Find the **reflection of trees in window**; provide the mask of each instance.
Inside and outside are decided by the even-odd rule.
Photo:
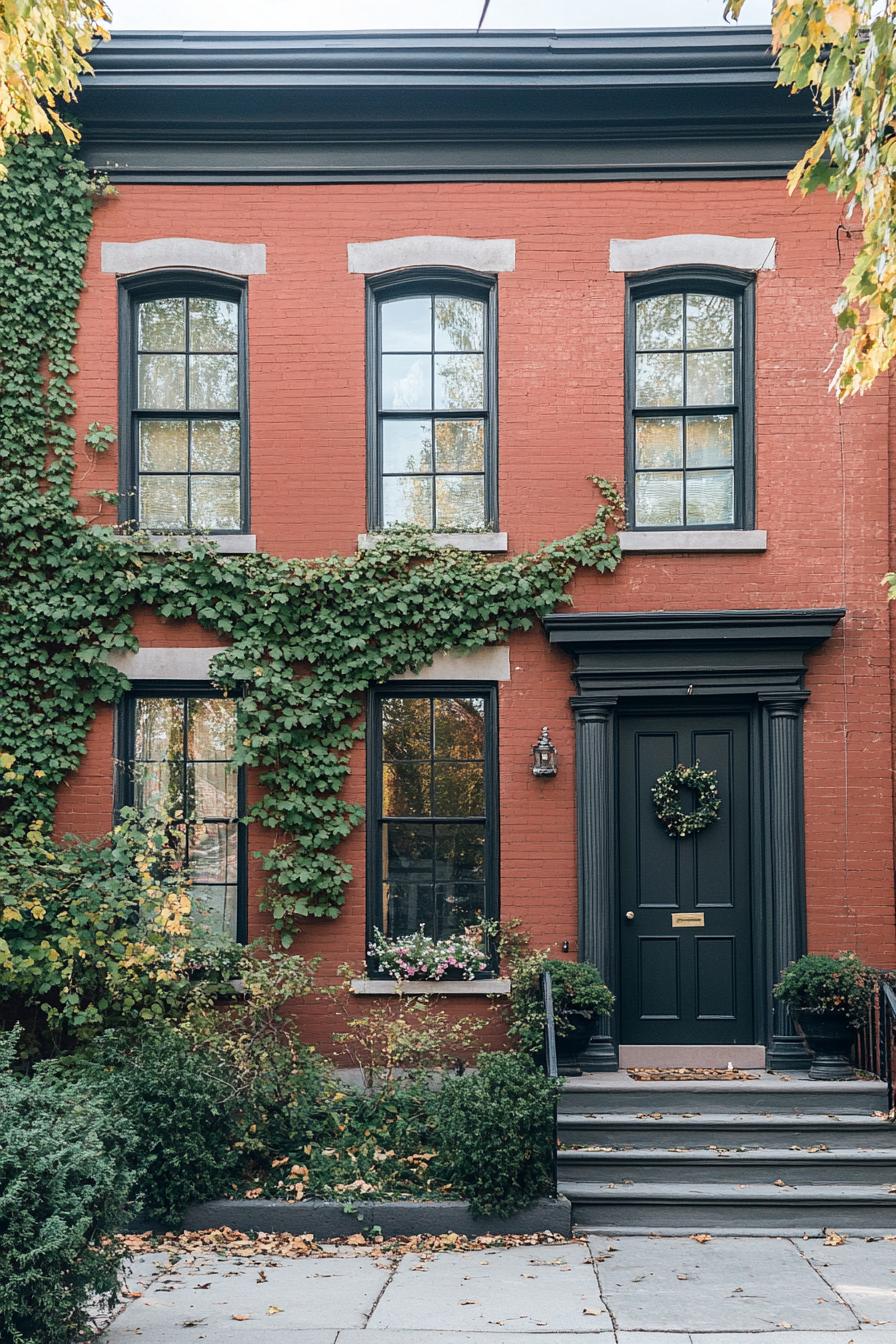
[[[481,696],[407,695],[382,697],[379,702],[382,749],[380,802],[380,852],[382,891],[378,921],[388,936],[397,936],[423,925],[432,936],[439,937],[466,927],[485,908],[487,823],[486,756],[487,701]]]

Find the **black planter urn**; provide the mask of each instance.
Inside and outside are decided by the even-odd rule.
[[[853,1080],[856,1076],[850,1058],[856,1035],[856,1029],[839,1014],[800,1010],[794,1014],[795,1021],[813,1055],[813,1059],[807,1076],[812,1080],[835,1081]]]
[[[576,1063],[579,1055],[587,1047],[595,1028],[597,1020],[597,1013],[582,1013],[571,1011],[567,1015],[571,1020],[570,1026],[563,1032],[557,1031],[557,1053],[559,1070],[566,1074],[577,1074],[581,1072]]]

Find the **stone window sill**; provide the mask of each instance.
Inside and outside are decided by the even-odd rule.
[[[176,551],[188,549],[190,542],[201,539],[213,543],[222,554],[241,554],[254,553],[256,549],[256,536],[252,534],[238,534],[234,533],[185,535],[181,534],[164,534],[150,533],[151,540],[155,543],[166,545],[169,549]]]
[[[468,981],[397,981],[389,979],[352,979],[351,991],[357,995],[393,995],[400,994],[467,996],[506,995],[510,993],[511,983],[509,978],[487,978]]]
[[[675,553],[684,554],[696,552],[764,552],[767,548],[767,534],[765,530],[747,530],[720,529],[716,530],[673,531],[655,530],[623,531],[618,535],[623,553]]]
[[[508,551],[508,538],[506,532],[472,532],[468,533],[433,533],[429,534],[436,547],[452,546],[462,551],[492,553]],[[388,531],[362,534],[358,535],[358,546],[360,550],[370,549],[388,536]]]

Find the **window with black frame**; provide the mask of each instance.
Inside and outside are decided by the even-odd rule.
[[[750,527],[753,521],[752,320],[752,278],[692,271],[630,284],[627,344],[627,380],[628,420],[627,487],[629,526],[636,528],[680,529]]]
[[[399,523],[412,523],[435,531],[462,532],[496,526],[495,296],[493,279],[417,273],[369,283],[368,416],[371,526],[380,528]]]
[[[233,283],[189,276],[133,283],[124,289],[122,366],[123,370],[124,490],[128,517],[150,531],[236,533],[247,529],[247,451],[244,289]]]
[[[236,741],[236,701],[202,688],[135,690],[122,704],[123,753],[119,801],[147,814],[164,817],[190,870],[195,915],[211,930],[241,939],[245,936],[244,828],[238,822],[242,809],[243,772],[234,764]]]
[[[496,914],[496,837],[495,700],[493,688],[439,692],[382,691],[373,696],[371,715],[370,768],[370,924],[391,938],[423,929],[430,937],[441,938],[463,930],[480,916]]]

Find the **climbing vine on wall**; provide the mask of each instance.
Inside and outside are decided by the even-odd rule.
[[[199,538],[183,551],[92,524],[75,511],[71,376],[81,275],[91,219],[91,185],[84,166],[58,143],[29,142],[12,150],[9,176],[0,186],[0,446],[2,461],[0,600],[3,673],[0,695],[0,748],[16,756],[15,788],[8,789],[3,824],[14,831],[53,814],[55,791],[79,762],[97,701],[115,699],[128,683],[104,661],[110,651],[135,647],[130,614],[141,603],[170,619],[194,618],[231,644],[213,660],[212,676],[224,688],[238,693],[238,763],[257,767],[262,794],[249,816],[273,834],[261,859],[268,874],[266,902],[285,944],[299,916],[338,914],[351,873],[335,851],[363,814],[341,796],[351,745],[362,733],[363,692],[405,670],[418,670],[445,648],[475,649],[527,628],[558,605],[577,566],[611,572],[620,560],[621,503],[611,484],[596,479],[603,496],[594,521],[572,536],[545,544],[535,552],[498,561],[436,545],[419,529],[398,528],[371,550],[310,560],[285,560],[264,554],[225,556]],[[87,448],[104,449],[103,434],[94,432]]]

